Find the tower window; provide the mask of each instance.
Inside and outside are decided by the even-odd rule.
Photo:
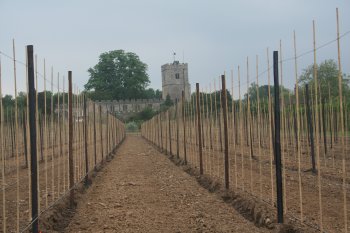
[[[176,79],[179,79],[180,78],[179,73],[176,73],[175,76]]]

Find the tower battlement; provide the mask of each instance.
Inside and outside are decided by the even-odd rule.
[[[186,63],[180,63],[179,61],[175,61],[172,63],[165,64],[161,66],[162,78],[162,98],[165,99],[168,94],[172,100],[175,101],[176,99],[179,100],[182,98],[182,91],[186,92],[185,93],[185,98],[186,100],[190,100],[190,86],[188,76],[188,64]]]

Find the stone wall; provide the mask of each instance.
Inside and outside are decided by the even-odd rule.
[[[101,106],[102,113],[106,113],[108,109],[108,111],[116,114],[120,118],[124,120],[128,119],[128,118],[136,113],[140,112],[148,107],[154,110],[154,111],[158,111],[163,100],[161,99],[132,99],[130,100],[109,100],[95,101],[96,105],[96,111],[98,111],[98,106]],[[55,111],[56,115],[60,109],[60,115],[65,114],[68,118],[68,106],[67,103],[64,109],[62,104],[59,109],[56,107]],[[73,117],[79,118],[83,117],[83,112],[81,108],[73,108]],[[93,112],[93,105],[88,105],[90,108],[86,111]]]
[[[96,105],[101,105],[101,110],[105,113],[108,109],[108,111],[116,114],[121,118],[125,120],[126,119],[136,113],[140,112],[146,108],[148,107],[156,111],[160,109],[160,105],[164,101],[160,99],[132,99],[130,100],[108,100],[96,101]]]

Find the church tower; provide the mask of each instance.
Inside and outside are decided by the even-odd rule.
[[[171,64],[165,64],[161,66],[162,78],[162,98],[165,100],[168,94],[173,101],[177,100],[181,100],[182,96],[182,92],[183,90],[185,94],[185,98],[188,102],[190,99],[190,91],[191,93],[188,77],[188,64],[186,63],[179,63],[179,61],[175,61]]]

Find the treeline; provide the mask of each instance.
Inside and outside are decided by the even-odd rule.
[[[321,106],[330,107],[336,111],[339,107],[339,81],[338,74],[339,70],[335,61],[330,59],[316,65],[318,84],[317,82],[318,100],[318,105]],[[247,93],[244,94],[241,99],[244,108],[247,108],[248,96],[250,103],[250,110],[252,114],[257,113],[258,97],[259,95],[259,106],[261,112],[268,112],[269,90],[269,85],[264,85],[258,86],[254,81],[248,89]],[[315,82],[313,77],[314,71],[314,66],[311,65],[304,69],[298,80],[298,89],[300,109],[302,112],[305,108],[306,96],[306,86],[308,86],[310,101],[310,105],[315,105]],[[208,107],[208,110],[213,109],[213,110],[221,108],[221,94],[220,96],[221,91],[217,91],[212,93],[204,93],[200,92],[200,98],[201,104],[204,108]],[[293,91],[280,84],[280,97],[286,111],[294,111],[296,103],[296,97],[295,93],[296,87]],[[350,76],[346,74],[342,74],[342,93],[344,106],[348,108],[350,107],[350,88],[349,84]],[[232,112],[232,96],[230,90],[227,90],[228,111]],[[272,104],[273,105],[275,89],[272,82],[270,88],[270,92]],[[233,105],[238,108],[240,103],[240,99],[235,99]],[[196,94],[194,92],[191,97],[191,102],[195,103]],[[234,96],[238,96],[236,92]],[[196,107],[194,104],[194,112]]]
[[[24,92],[19,92],[16,99],[11,95],[5,95],[2,99],[2,103],[4,114],[6,120],[6,115],[14,116],[15,101],[17,100],[17,108],[18,112],[22,112],[26,111],[27,105],[27,94]],[[63,100],[66,105],[67,108],[68,106],[68,93],[60,93],[59,96],[56,92],[54,95],[51,91],[46,91],[46,111],[48,115],[52,115],[50,114],[57,108],[58,102],[63,105]],[[38,97],[38,112],[39,114],[43,114],[45,110],[45,92],[38,92],[37,99]],[[78,96],[73,94],[73,99],[74,99]],[[53,110],[52,112],[52,108],[53,106]]]

